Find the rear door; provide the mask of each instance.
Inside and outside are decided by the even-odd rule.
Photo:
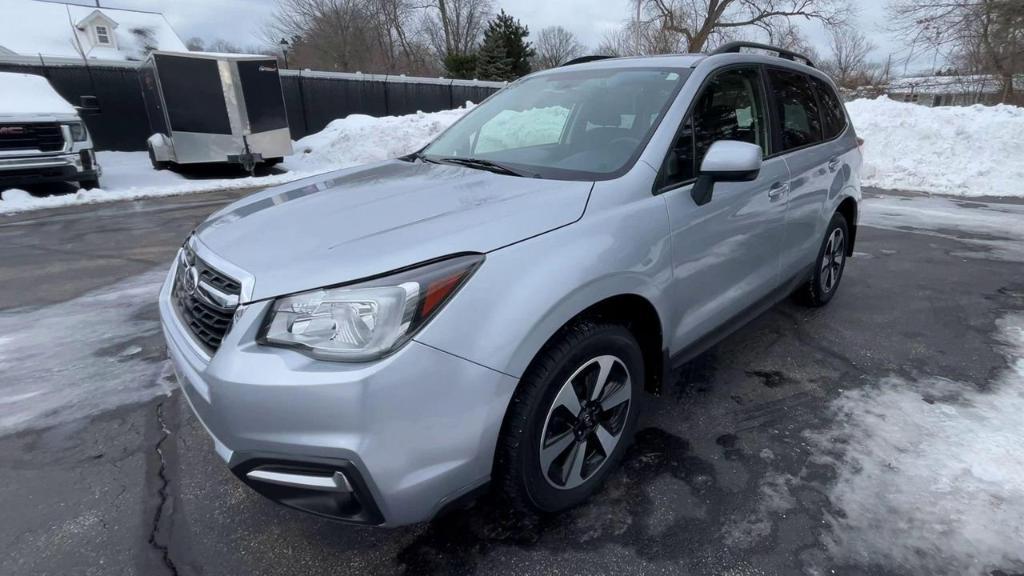
[[[773,136],[777,156],[785,160],[791,174],[786,231],[780,246],[782,277],[786,280],[802,272],[815,261],[823,232],[823,212],[831,183],[829,162],[832,157],[825,141],[820,103],[810,77],[801,72],[786,68],[767,67],[766,71],[772,103],[772,121],[777,128]]]
[[[788,168],[782,158],[766,158],[757,180],[747,182],[716,182],[711,202],[698,207],[690,194],[701,162],[713,142],[720,140],[738,140],[760,145],[766,157],[771,153],[768,105],[760,65],[744,65],[717,70],[707,81],[680,129],[659,175],[658,190],[664,194],[670,218],[674,267],[672,292],[678,316],[672,342],[674,351],[686,347],[769,295],[779,282],[779,248],[784,234],[786,207],[784,190],[789,178]]]

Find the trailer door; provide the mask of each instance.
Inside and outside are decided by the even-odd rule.
[[[249,60],[237,62],[239,77],[243,92],[250,133],[259,133],[288,127],[288,123],[278,70],[277,62],[271,58],[267,60]]]
[[[162,54],[154,56],[169,120],[173,131],[214,134],[232,134],[218,63],[216,60],[203,58],[174,56]]]

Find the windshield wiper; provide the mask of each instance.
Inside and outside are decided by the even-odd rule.
[[[418,160],[425,163],[432,163],[436,164],[440,163],[436,160],[431,159],[427,157],[421,152],[417,151],[400,158],[404,160],[413,161]]]
[[[488,160],[476,158],[449,157],[440,159],[441,162],[456,164],[471,168],[482,169],[502,174],[520,177],[525,177],[529,175],[511,168],[505,165]]]

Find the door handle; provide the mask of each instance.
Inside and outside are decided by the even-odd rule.
[[[835,172],[839,167],[841,163],[841,159],[837,157],[831,159],[828,163],[828,167],[830,172]]]
[[[768,194],[769,198],[773,200],[777,199],[785,194],[789,192],[790,188],[789,184],[784,182],[776,182],[770,186]]]

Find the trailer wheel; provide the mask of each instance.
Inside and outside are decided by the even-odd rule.
[[[168,168],[168,162],[164,161],[159,161],[156,159],[155,152],[150,144],[148,147],[148,153],[153,169],[159,171],[164,170]]]

